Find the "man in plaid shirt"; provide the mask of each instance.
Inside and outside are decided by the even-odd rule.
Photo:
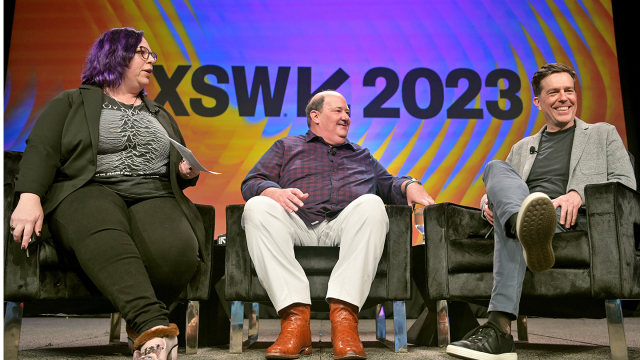
[[[347,139],[350,122],[350,110],[344,97],[335,91],[323,91],[313,96],[306,108],[307,120],[310,129],[305,135],[291,136],[278,140],[265,154],[248,174],[242,184],[242,194],[247,203],[243,214],[242,225],[246,232],[248,248],[258,276],[281,318],[281,332],[277,340],[266,352],[266,358],[298,358],[300,353],[311,354],[310,313],[311,301],[307,277],[294,256],[293,246],[341,246],[340,257],[331,275],[326,298],[330,305],[331,335],[335,359],[367,358],[359,338],[357,313],[367,298],[383,248],[388,226],[384,204],[430,205],[435,203],[417,179],[406,177],[394,177],[365,149]]]

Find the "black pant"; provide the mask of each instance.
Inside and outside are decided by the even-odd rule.
[[[169,324],[167,307],[180,295],[192,277],[198,265],[198,241],[184,213],[174,197],[163,197],[135,202],[125,202],[118,194],[102,186],[93,184],[79,189],[65,198],[49,217],[49,223],[52,234],[71,256],[75,256],[83,270],[102,293],[109,299],[130,326],[139,333],[156,326]]]

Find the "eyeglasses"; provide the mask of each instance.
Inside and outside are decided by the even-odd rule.
[[[144,46],[138,46],[139,50],[136,51],[136,53],[140,53],[142,57],[144,60],[148,60],[150,55],[151,55],[152,59],[153,57],[154,63],[157,62],[157,54],[153,52],[152,52],[147,48]]]

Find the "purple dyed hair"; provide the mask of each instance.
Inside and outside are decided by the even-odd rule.
[[[114,28],[106,32],[100,36],[91,49],[85,62],[81,78],[82,84],[97,85],[104,89],[111,88],[118,88],[121,84],[122,78],[129,66],[144,35],[143,31],[132,28]],[[140,93],[144,95],[144,88]]]

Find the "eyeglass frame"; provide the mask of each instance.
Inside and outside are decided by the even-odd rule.
[[[144,46],[140,45],[137,49],[135,53],[140,53],[140,54],[144,60],[148,60],[150,55],[152,57],[153,57],[155,64],[157,61],[157,54]],[[144,55],[146,49],[147,56],[145,57]]]

